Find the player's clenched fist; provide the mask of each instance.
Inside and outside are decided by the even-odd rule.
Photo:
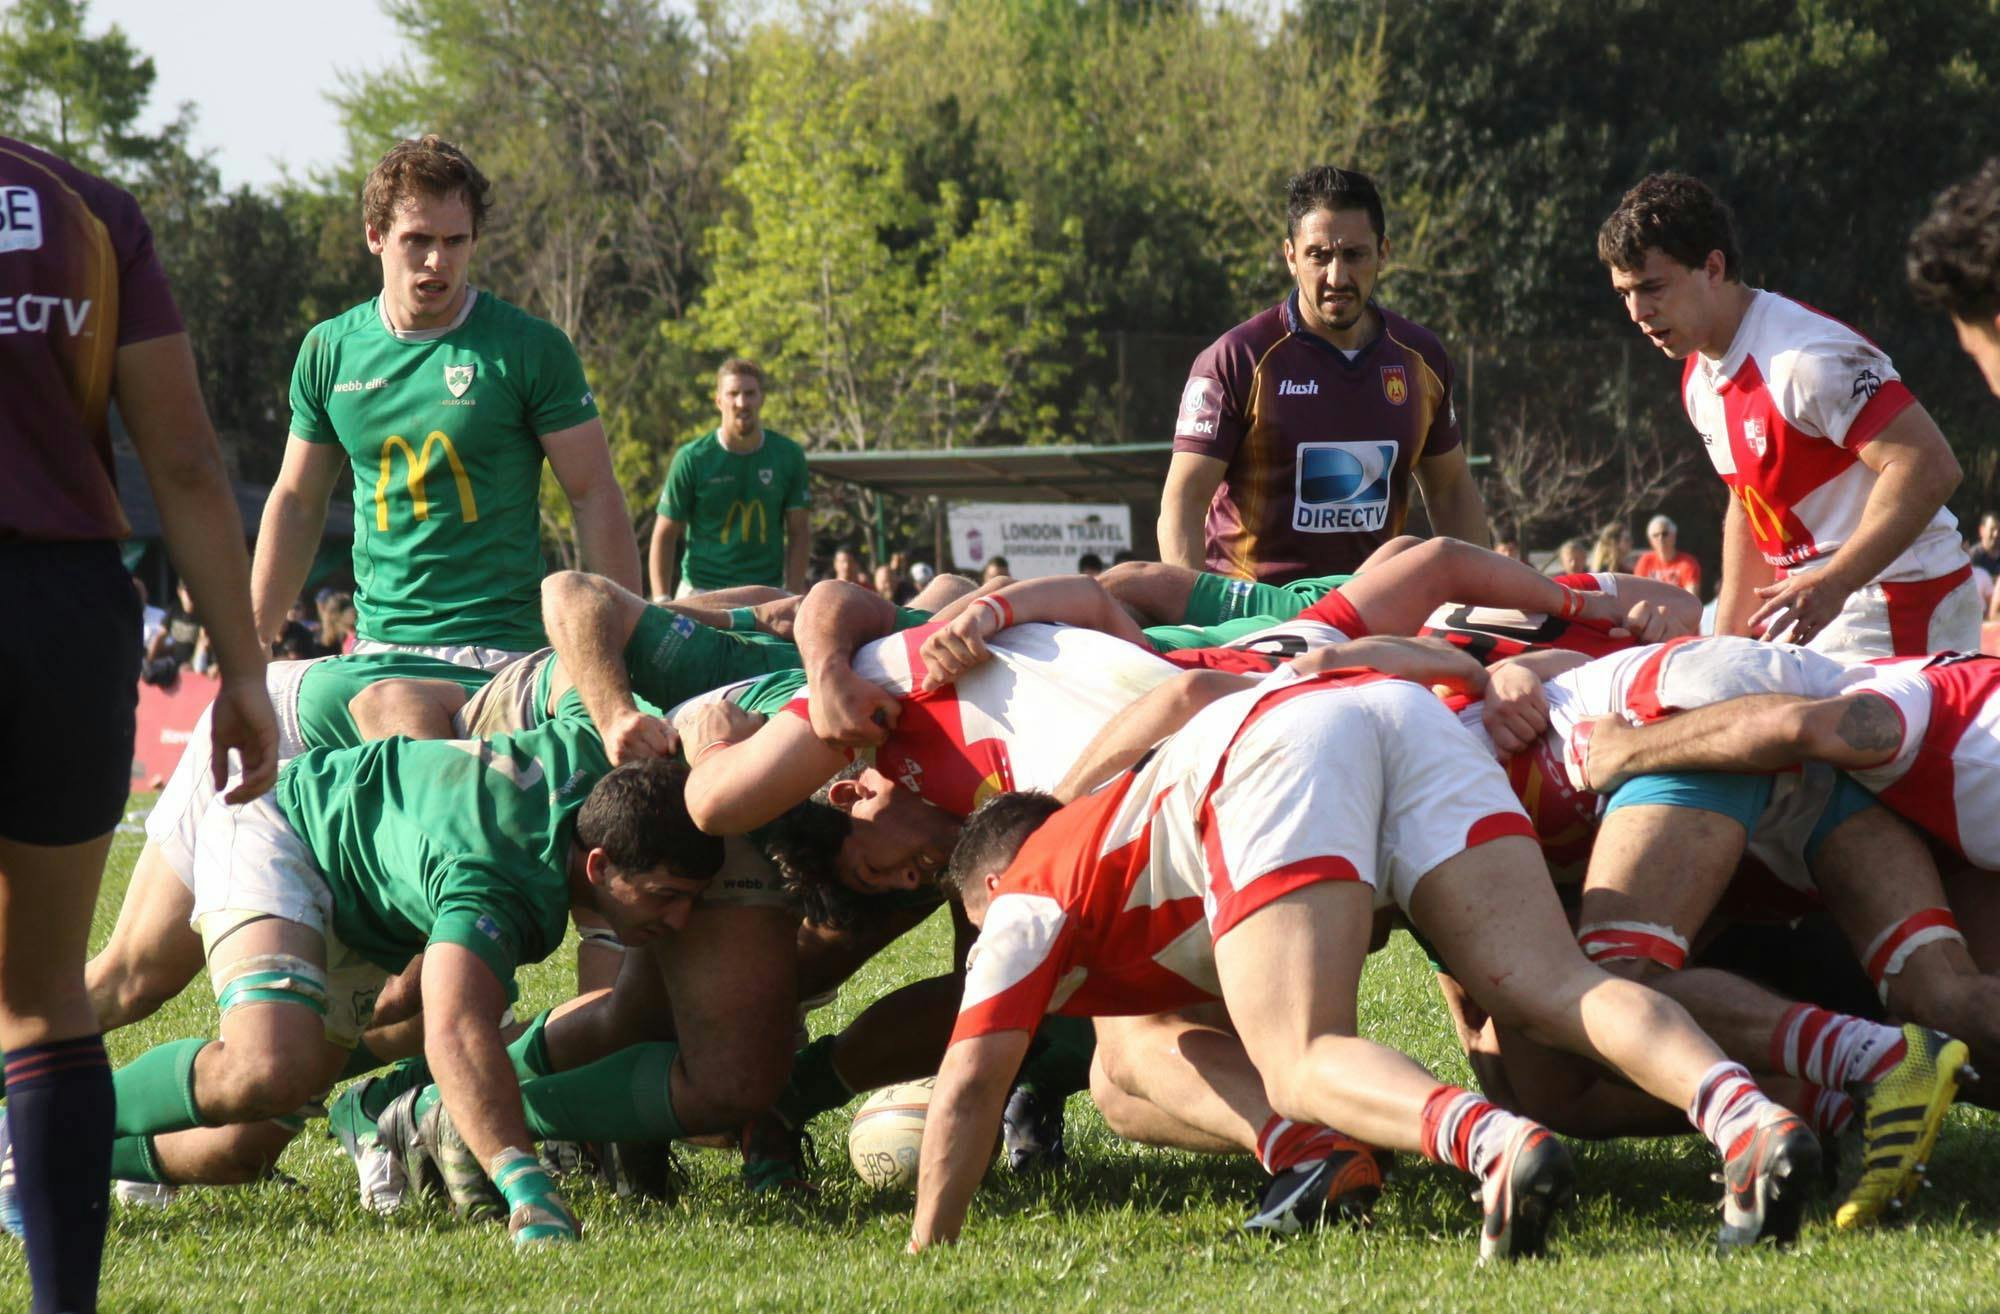
[[[680,739],[674,728],[663,719],[633,708],[613,718],[599,730],[609,759],[616,766],[627,762],[669,757],[679,750]]]
[[[950,683],[992,657],[985,640],[1012,622],[1011,611],[1005,599],[990,594],[977,600],[956,618],[929,636],[923,643],[920,654],[927,668],[922,688],[929,691]]]

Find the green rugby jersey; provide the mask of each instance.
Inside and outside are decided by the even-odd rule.
[[[682,570],[693,587],[707,589],[756,584],[785,587],[784,512],[809,506],[809,483],[804,452],[794,440],[765,428],[760,450],[747,454],[730,453],[714,430],[682,446],[675,456],[657,510],[660,515],[686,524]]]
[[[350,701],[367,686],[382,680],[400,678],[450,681],[463,687],[470,696],[493,679],[493,673],[407,652],[387,651],[330,658],[314,662],[304,673],[298,687],[296,711],[300,741],[308,747],[348,748],[363,743],[349,708]]]
[[[1282,623],[1285,618],[1274,616],[1246,616],[1213,625],[1148,626],[1142,630],[1148,642],[1157,652],[1165,653],[1189,649],[1221,647],[1249,635]]]
[[[538,587],[544,574],[538,506],[544,452],[538,438],[587,422],[598,414],[577,354],[562,330],[488,293],[476,292],[463,321],[433,339],[409,342],[388,330],[376,298],[312,328],[301,347],[291,382],[291,433],[304,441],[342,445],[353,472],[355,600],[360,634],[384,642],[427,645],[470,644],[525,651],[544,645]]]
[[[311,748],[285,766],[275,789],[278,804],[309,850],[332,892],[334,933],[349,947],[388,971],[398,971],[430,942],[449,942],[471,949],[506,983],[518,965],[544,959],[560,945],[568,923],[569,893],[566,867],[575,816],[596,781],[611,770],[601,742],[588,720],[560,720],[526,732],[485,741],[385,739],[346,749]]]

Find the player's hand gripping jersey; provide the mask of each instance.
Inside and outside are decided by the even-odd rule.
[[[1884,698],[1897,710],[1902,722],[1902,738],[1895,755],[1881,766],[1852,771],[1854,778],[1876,793],[1880,801],[1981,868],[2000,871],[2000,696],[2000,658],[1942,653],[1929,658],[1895,659],[1856,669],[1867,678],[1845,690]]]
[[[1288,671],[1210,705],[1132,771],[1107,788],[1067,806],[1031,836],[999,883],[971,958],[954,1041],[999,1031],[1034,1028],[1045,1011],[1085,1016],[1153,1013],[1220,997],[1213,941],[1284,894],[1321,881],[1360,881],[1374,887],[1376,906],[1405,902],[1424,874],[1470,846],[1531,831],[1498,771],[1434,697],[1413,683],[1371,673],[1333,673],[1303,680]]]
[[[1883,350],[1844,324],[1780,295],[1758,290],[1725,356],[1714,362],[1696,353],[1686,359],[1683,382],[1684,406],[1713,464],[1739,503],[1762,556],[1779,571],[1794,572],[1819,566],[1855,533],[1877,477],[1856,455],[1914,400]],[[1884,581],[1923,581],[1955,572],[1967,564],[1952,515],[1941,508],[1906,551],[1879,578]]]
[[[885,637],[858,650],[852,670],[903,700],[901,715],[887,741],[875,751],[876,767],[915,794],[947,812],[966,817],[989,796],[1014,789],[1052,789],[1108,720],[1177,671],[1173,665],[1133,644],[1092,630],[1037,623],[1014,625],[987,640],[992,659],[938,690],[922,690],[926,667],[919,652],[925,640],[942,625],[934,623]],[[800,697],[787,710],[809,720],[808,700]]]

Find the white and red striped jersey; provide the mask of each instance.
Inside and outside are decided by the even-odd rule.
[[[1035,1026],[1045,1011],[1085,1016],[1153,1013],[1220,997],[1214,943],[1250,914],[1303,887],[1330,880],[1372,886],[1374,907],[1403,900],[1424,874],[1470,846],[1530,831],[1497,771],[1429,693],[1413,683],[1370,672],[1332,672],[1305,679],[1286,669],[1250,689],[1212,703],[1142,763],[1106,789],[1066,807],[1031,836],[999,881],[971,955],[954,1039]]]
[[[1108,720],[1177,670],[1155,653],[1095,630],[1038,623],[1016,624],[987,640],[993,658],[951,684],[926,692],[921,687],[927,669],[920,652],[923,642],[942,625],[935,623],[893,634],[860,648],[852,662],[854,672],[897,696],[903,704],[895,729],[875,754],[876,768],[940,809],[965,817],[992,794],[1015,789],[1052,789]],[[809,699],[800,696],[786,710],[808,717]]]
[[[1872,694],[1888,701],[1901,716],[1903,735],[1896,754],[1883,765],[1849,772],[1885,804],[1981,868],[2000,871],[2000,695],[2000,659],[1976,655],[1941,654],[1927,658],[1891,659],[1856,669],[1868,677],[1850,685],[1847,692]]]
[[[1550,713],[1550,734],[1561,744],[1563,759],[1573,788],[1585,788],[1583,762],[1587,747],[1587,723],[1598,717],[1619,713],[1635,725],[1731,698],[1770,693],[1825,697],[1838,693],[1851,678],[1848,666],[1810,649],[1734,636],[1690,636],[1632,649],[1588,662],[1543,683]]]
[[[1774,293],[1757,290],[1724,357],[1689,356],[1682,377],[1684,406],[1718,472],[1738,501],[1761,554],[1782,573],[1812,569],[1833,555],[1856,531],[1877,477],[1857,456],[1914,398],[1883,351],[1855,330],[1811,308]],[[1904,582],[1941,577],[1967,564],[1954,517],[1941,507],[1905,551],[1877,579]]]

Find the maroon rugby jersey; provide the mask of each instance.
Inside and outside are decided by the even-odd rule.
[[[1223,335],[1194,361],[1176,423],[1174,449],[1227,461],[1229,466],[1205,519],[1208,571],[1268,583],[1354,570],[1371,552],[1402,530],[1415,461],[1454,450],[1462,443],[1451,400],[1452,370],[1442,346],[1429,330],[1378,306],[1384,330],[1352,359],[1305,327],[1296,314],[1296,294]]]
[[[0,468],[0,541],[70,541],[120,539],[129,534],[113,480],[107,416],[118,347],[181,331],[183,325],[153,247],[151,232],[136,202],[124,191],[23,142],[0,136]]]

